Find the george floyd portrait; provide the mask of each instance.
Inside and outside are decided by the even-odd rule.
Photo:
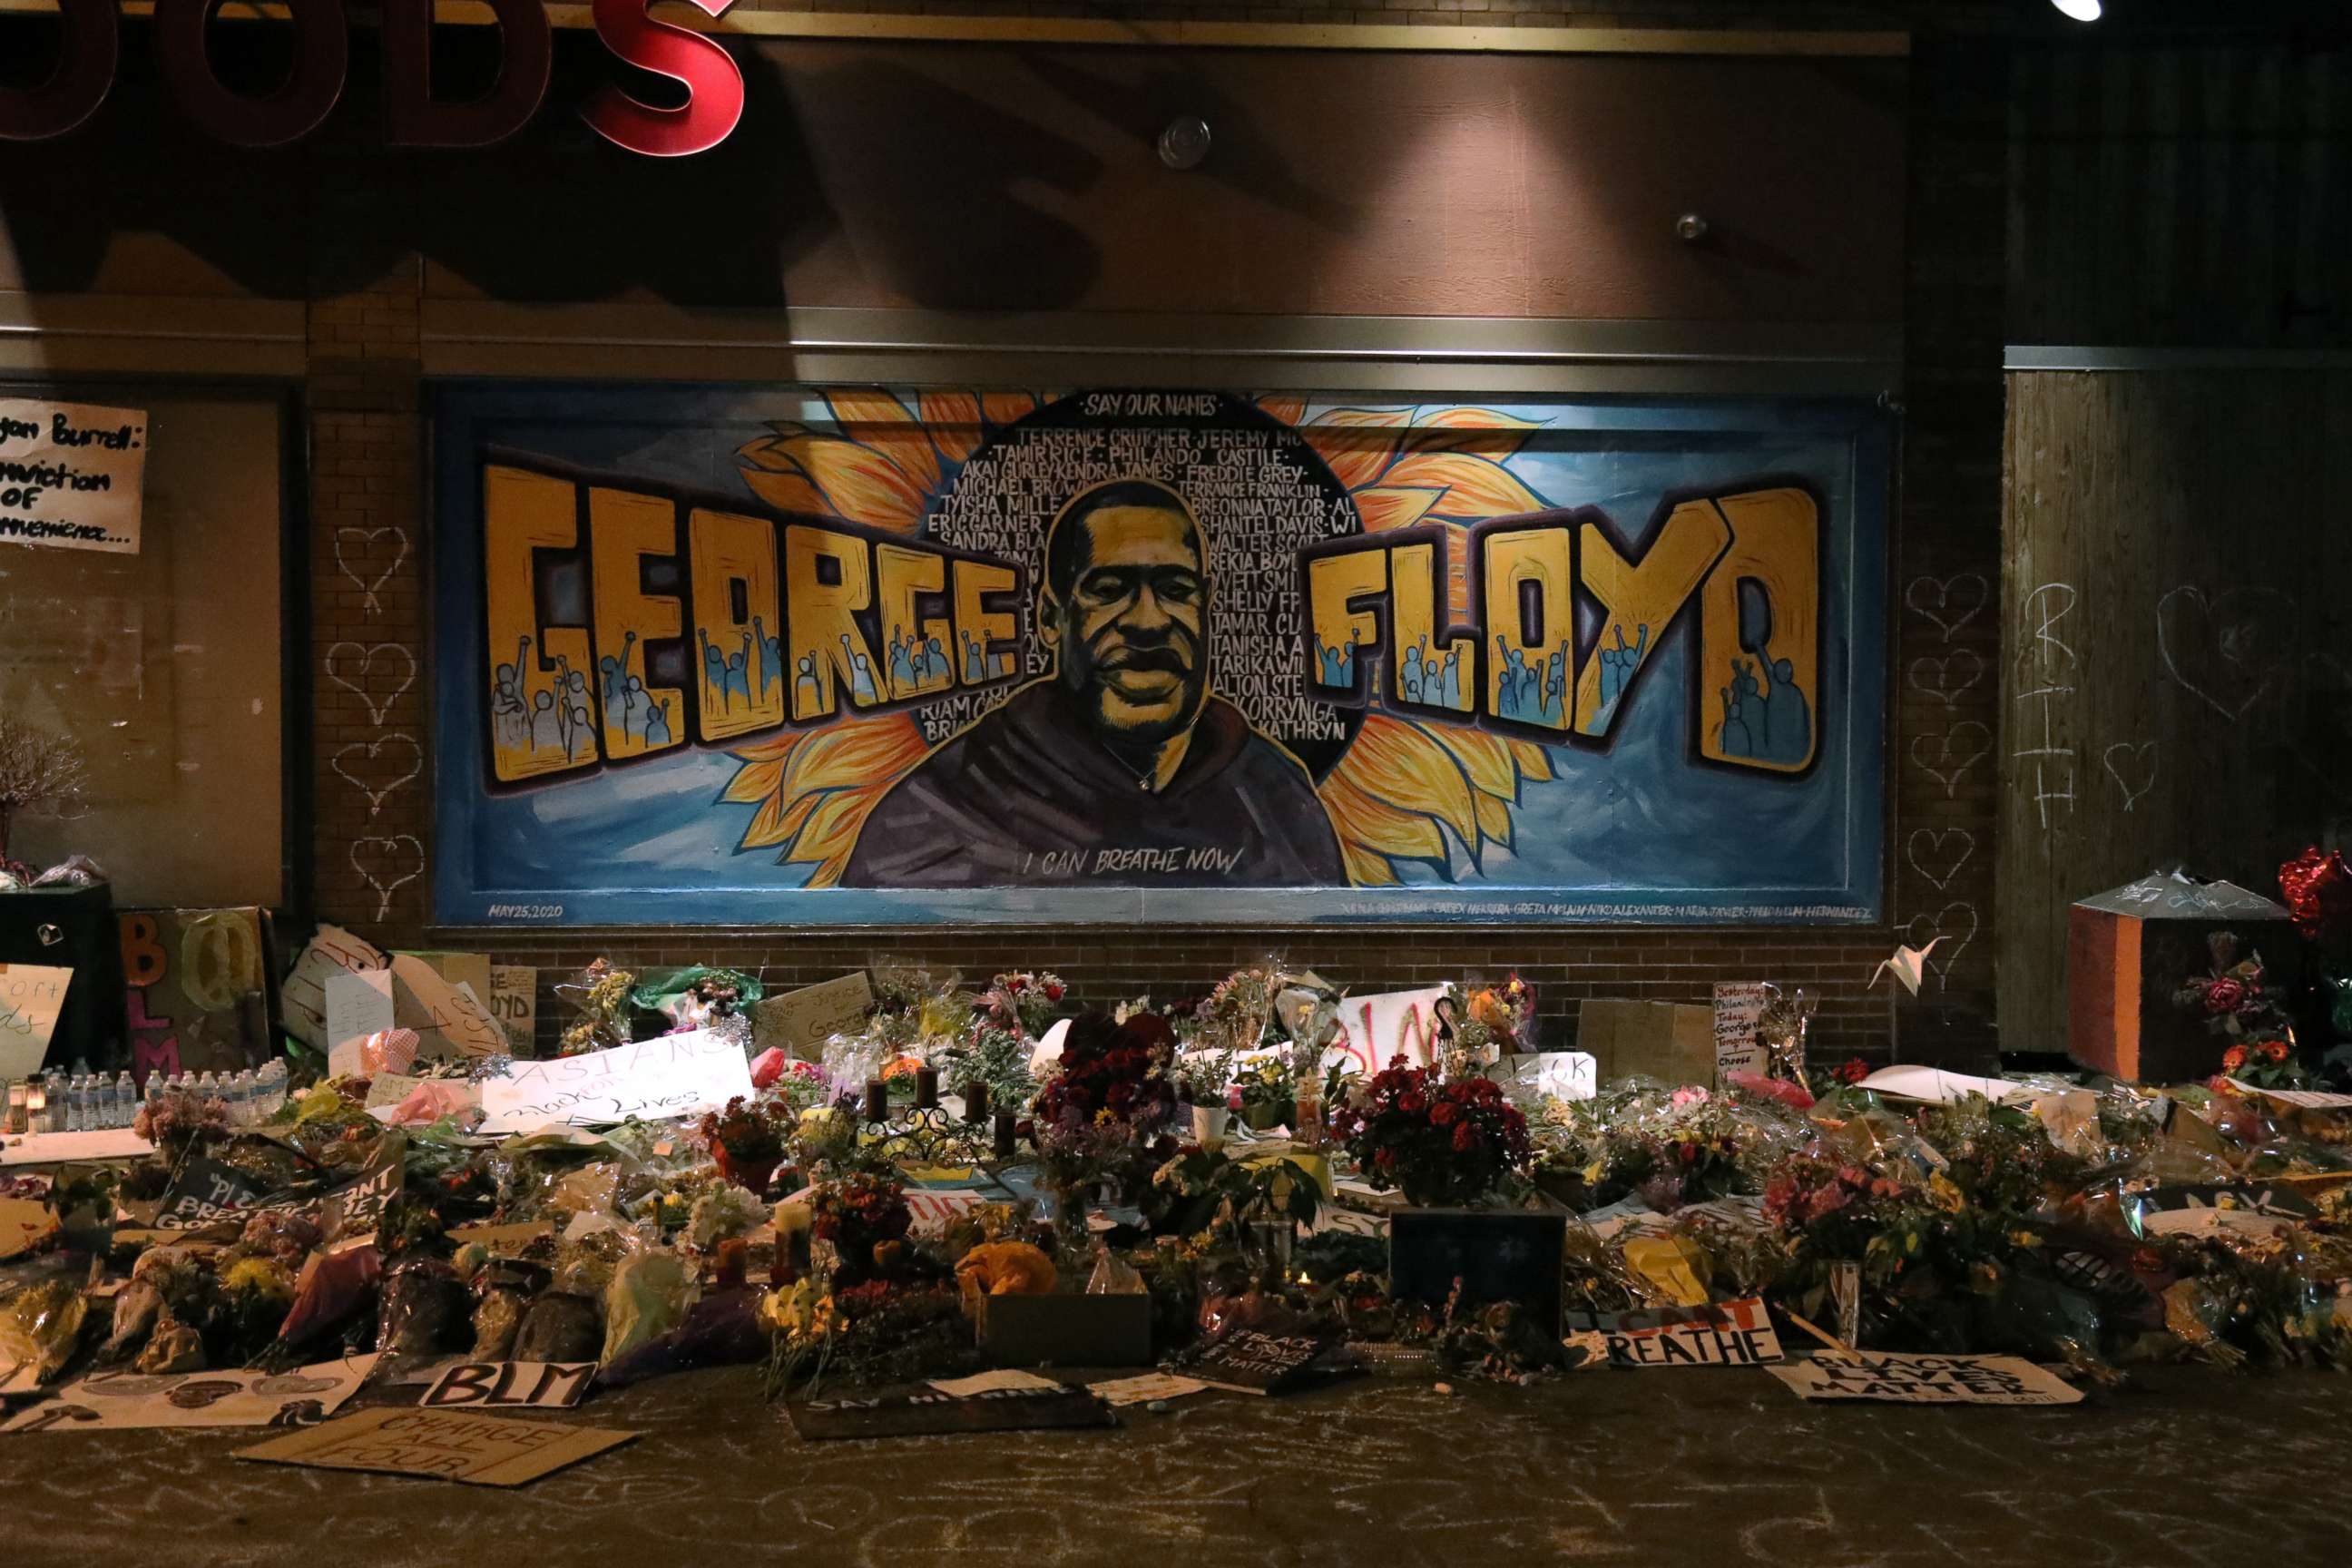
[[[1154,479],[1128,478],[1097,484],[1075,495],[1047,527],[1036,626],[1055,667],[931,752],[887,794],[865,822],[841,883],[873,888],[981,887],[1034,881],[1181,886],[1345,886],[1339,840],[1305,767],[1212,689],[1207,552],[1196,517],[1180,492]]]

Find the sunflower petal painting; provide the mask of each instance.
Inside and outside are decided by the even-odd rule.
[[[445,393],[436,424],[436,913],[447,922],[881,924],[1165,920],[1187,923],[1856,921],[1875,918],[1881,891],[1887,433],[1883,414],[1848,402],[1431,401],[1128,389],[499,385]]]

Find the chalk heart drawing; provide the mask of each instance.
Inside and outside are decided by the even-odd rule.
[[[2106,747],[2103,754],[2104,767],[2121,791],[2123,812],[2131,813],[2137,801],[2146,795],[2157,783],[2158,764],[2158,742],[2150,741],[2143,742],[2119,742]]]
[[[1977,573],[1965,573],[1945,580],[1923,576],[1913,580],[1905,590],[1906,608],[1937,626],[1946,643],[1985,608],[1990,595],[1987,580]]]
[[[1923,912],[1913,917],[1906,928],[1909,946],[1923,947],[1931,940],[1943,939],[1927,962],[1937,975],[1939,984],[1948,984],[1949,973],[1964,951],[1970,945],[1979,929],[1979,917],[1974,905],[1956,900],[1932,914]]]
[[[358,697],[369,710],[372,727],[382,728],[384,715],[415,681],[417,668],[415,655],[404,646],[392,642],[365,646],[343,640],[330,647],[323,668],[330,680]],[[379,700],[366,687],[379,659],[383,659],[388,670],[395,660],[403,671],[396,686]]]
[[[2294,670],[2301,615],[2291,595],[2264,587],[2231,589],[2210,596],[2201,588],[2185,584],[2163,595],[2157,606],[2157,633],[2160,657],[2169,677],[2179,687],[2234,723]]]
[[[370,818],[376,817],[386,796],[415,781],[422,770],[422,747],[415,737],[401,733],[386,733],[371,742],[352,742],[340,748],[330,763],[333,771],[352,787],[368,797]],[[387,747],[398,750],[404,747],[409,758],[406,771],[383,782],[373,784],[353,774],[346,766],[345,759],[361,752],[372,763]]]
[[[1991,731],[1986,724],[1972,720],[1961,721],[1939,737],[1914,736],[1909,745],[1912,762],[1946,788],[1948,799],[1956,795],[1958,782],[1978,763],[1990,753]],[[1932,763],[1922,748],[1931,739],[1938,742]]]
[[[404,530],[390,524],[373,527],[344,526],[337,528],[334,551],[338,569],[362,592],[365,614],[372,616],[380,612],[380,589],[404,563],[410,547]],[[353,569],[346,556],[346,545],[354,542],[362,548],[389,533],[395,546],[392,561],[372,578]]]
[[[387,915],[395,891],[422,876],[425,859],[423,845],[415,836],[405,834],[389,837],[362,837],[354,840],[348,850],[351,864],[379,900],[373,918],[380,921]]]
[[[1914,660],[1909,668],[1908,681],[1914,688],[1942,701],[1948,709],[1984,678],[1985,660],[1971,649],[1962,648],[1942,657],[1924,657]]]
[[[1906,856],[1913,869],[1939,890],[1945,890],[1971,857],[1977,843],[1972,832],[1958,827],[1939,830],[1922,828],[1914,830],[1906,842]],[[1933,868],[1942,867],[1940,873]]]

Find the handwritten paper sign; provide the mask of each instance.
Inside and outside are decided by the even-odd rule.
[[[862,1026],[875,1002],[867,973],[859,972],[764,999],[753,1006],[754,1042],[756,1050],[782,1048],[791,1057],[816,1060],[824,1042],[835,1034],[854,1032]]]
[[[954,1221],[988,1200],[982,1192],[970,1189],[910,1189],[906,1195],[911,1217],[910,1234],[918,1237],[940,1239]]]
[[[635,1432],[492,1416],[459,1410],[427,1410],[394,1406],[368,1410],[237,1452],[236,1458],[251,1461],[411,1475],[504,1488],[520,1486],[633,1440]]]
[[[2080,1402],[2082,1393],[2031,1363],[2015,1357],[1931,1354],[1910,1355],[1866,1352],[1824,1353],[1765,1369],[1807,1400],[1853,1399],[1910,1404],[1956,1404],[2048,1405]]]
[[[498,965],[490,969],[489,1013],[507,1033],[509,1053],[520,1056],[534,1055],[538,972],[535,967]]]
[[[748,1062],[740,1045],[708,1031],[695,1031],[553,1060],[515,1063],[505,1076],[482,1080],[485,1132],[527,1131],[551,1121],[581,1126],[618,1122],[635,1117],[649,1119],[684,1117],[723,1107],[728,1099],[752,1096]]]
[[[304,1426],[316,1425],[349,1399],[365,1379],[378,1358],[373,1353],[299,1367],[289,1373],[227,1371],[149,1375],[122,1369],[95,1373],[62,1386],[54,1397],[20,1413],[0,1426],[4,1432],[210,1426]]]
[[[398,952],[390,958],[396,1026],[418,1032],[420,1059],[477,1058],[508,1052],[507,1035],[472,989],[446,978],[421,956]]]
[[[1401,1056],[1416,1067],[1428,1067],[1438,1052],[1438,1005],[1444,996],[1444,987],[1434,987],[1347,998],[1338,1006],[1338,1031],[1327,1044],[1323,1058],[1324,1068],[1345,1062],[1360,1073],[1378,1073]]]
[[[281,1004],[287,1030],[315,1050],[324,1054],[333,1043],[329,1032],[326,981],[334,974],[384,969],[390,962],[385,952],[350,932],[331,924],[323,924],[304,949],[280,988]]]
[[[1633,1367],[1757,1365],[1781,1360],[1782,1349],[1760,1299],[1750,1298],[1702,1307],[1661,1309],[1610,1314],[1570,1311],[1564,1320],[1570,1335],[1594,1334],[1611,1364]]]
[[[1194,1379],[1161,1373],[1152,1373],[1097,1383],[1087,1385],[1092,1392],[1114,1408],[1184,1397],[1204,1391],[1209,1385]]]
[[[0,542],[130,553],[139,551],[148,415],[143,411],[42,400],[0,399]]]
[[[509,1407],[571,1408],[581,1402],[598,1370],[595,1363],[559,1363],[530,1362],[465,1362],[447,1367],[420,1399],[420,1406],[427,1409]]]
[[[1716,1059],[1715,1083],[1718,1089],[1725,1086],[1732,1073],[1765,1074],[1769,1066],[1768,1052],[1758,1038],[1758,1026],[1767,997],[1767,987],[1760,982],[1717,983],[1713,989],[1713,1032]]]
[[[330,1073],[339,1076],[362,1076],[368,1071],[361,1049],[367,1037],[394,1027],[394,1009],[391,973],[383,969],[327,974],[323,985],[327,1006],[328,1062]]]
[[[14,1080],[25,1079],[40,1068],[60,1015],[73,973],[70,968],[20,964],[0,964],[0,1079]]]

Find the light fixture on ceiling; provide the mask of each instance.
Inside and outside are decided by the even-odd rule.
[[[2102,0],[2050,0],[2053,6],[2063,15],[2076,21],[2087,23],[2099,20],[2103,14]]]

